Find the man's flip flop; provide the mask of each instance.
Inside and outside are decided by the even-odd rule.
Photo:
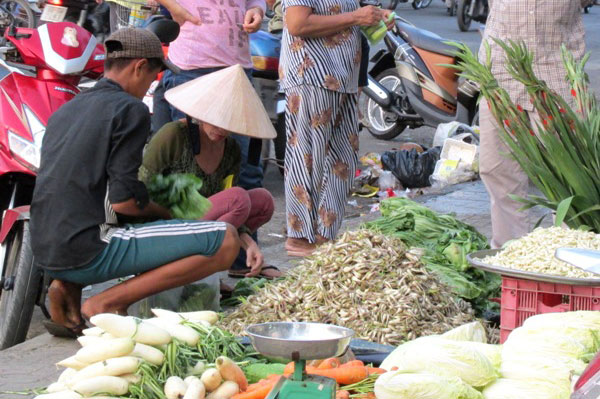
[[[228,275],[229,277],[236,278],[244,278],[246,274],[250,272],[252,270],[249,268],[243,268],[241,269],[237,269],[229,270]],[[273,280],[275,277],[262,274],[266,270],[274,270],[278,271],[280,270],[276,267],[271,265],[268,265],[263,267],[260,274],[255,277],[257,277],[264,278],[269,280]]]
[[[71,328],[65,326],[57,323],[51,320],[44,320],[43,324],[47,331],[52,335],[58,337],[75,339],[83,334],[80,332],[88,326],[85,323],[85,322],[75,327]]]

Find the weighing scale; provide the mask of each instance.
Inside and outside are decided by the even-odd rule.
[[[269,394],[266,399],[335,399],[336,391],[336,381],[330,378],[306,374],[306,361],[341,356],[346,352],[354,332],[347,328],[331,325],[316,323],[292,322],[275,322],[251,325],[246,330],[255,349],[260,353],[266,356],[289,359],[294,361],[295,365],[294,373],[289,377],[281,377]]]

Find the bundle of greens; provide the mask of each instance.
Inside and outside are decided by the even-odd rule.
[[[451,215],[441,215],[408,199],[395,197],[384,200],[380,206],[382,217],[374,221],[366,223],[364,227],[392,236],[400,238],[407,246],[415,248],[423,248],[423,254],[421,258],[427,269],[437,274],[441,281],[450,286],[456,295],[471,302],[477,313],[495,307],[488,299],[499,294],[500,277],[496,275],[471,267],[466,259],[466,255],[472,252],[488,248],[487,240],[471,226],[461,222]]]
[[[173,217],[179,219],[199,219],[205,215],[210,209],[212,205],[210,201],[201,195],[199,191],[203,183],[201,179],[192,174],[172,174],[165,176],[161,174],[156,174],[150,181],[147,187],[150,197],[156,203],[169,209]]]
[[[512,155],[543,195],[515,199],[525,204],[523,210],[539,205],[556,211],[558,221],[564,221],[570,228],[586,228],[600,233],[600,146],[600,109],[593,94],[589,91],[589,79],[584,69],[589,53],[578,63],[563,45],[562,58],[567,74],[566,78],[571,87],[571,98],[566,100],[550,89],[546,83],[535,76],[533,69],[534,56],[523,43],[510,42],[495,41],[506,52],[506,70],[526,87],[531,102],[540,119],[540,123],[532,123],[522,106],[512,102],[507,92],[500,87],[491,71],[490,48],[486,45],[487,59],[483,65],[466,45],[454,44],[459,50],[459,62],[455,67],[466,78],[479,84],[483,95],[487,100],[491,111],[502,128],[501,137],[510,149]]]

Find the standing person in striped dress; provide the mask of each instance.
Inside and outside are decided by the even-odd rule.
[[[290,256],[305,256],[310,254],[318,244],[335,239],[343,219],[346,199],[356,168],[358,145],[358,118],[357,101],[358,79],[361,54],[360,26],[370,26],[387,19],[390,12],[372,6],[360,7],[357,0],[283,0],[283,10],[285,17],[281,58],[280,78],[286,94],[286,119],[287,141],[285,165],[286,174],[285,185],[288,239],[285,248]]]

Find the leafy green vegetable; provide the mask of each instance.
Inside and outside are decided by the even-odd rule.
[[[202,186],[202,180],[193,174],[172,174],[165,176],[158,174],[152,177],[147,187],[151,199],[160,205],[169,209],[173,217],[179,219],[199,219],[205,215],[210,209],[212,205],[211,202],[200,194],[199,190]]]
[[[482,394],[463,382],[460,378],[454,377],[443,377],[427,373],[405,373],[397,371],[391,371],[379,377],[375,384],[375,394],[378,399],[479,399],[483,398]]]
[[[268,281],[267,279],[263,278],[244,278],[239,281],[236,284],[230,298],[225,299],[220,302],[222,306],[232,307],[237,305],[243,302],[245,298],[259,291]]]
[[[273,374],[282,375],[284,372],[285,364],[277,363],[253,363],[242,368],[247,378],[249,383],[255,383],[262,379],[264,379]]]
[[[487,299],[498,296],[501,280],[500,276],[471,267],[466,258],[468,253],[488,248],[487,239],[472,227],[458,220],[453,215],[445,215],[436,213],[428,208],[408,199],[394,197],[382,201],[380,208],[383,217],[374,221],[366,223],[365,227],[378,231],[384,234],[398,237],[410,247],[423,248],[425,252],[421,259],[427,269],[437,274],[442,282],[451,287],[456,295],[470,301],[477,312],[482,312],[498,305]]]

